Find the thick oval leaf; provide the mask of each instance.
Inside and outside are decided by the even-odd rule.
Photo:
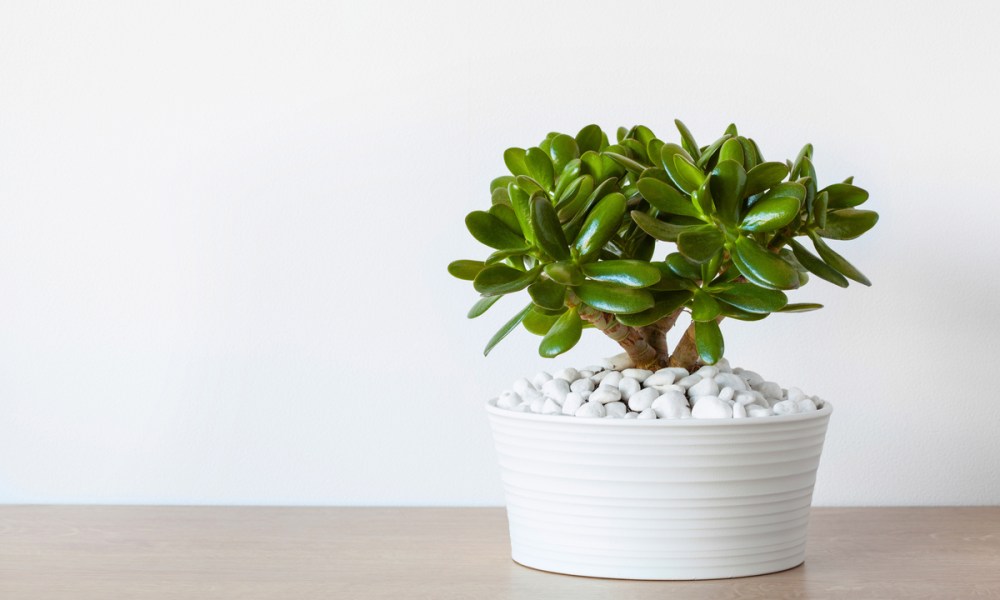
[[[514,179],[517,185],[530,195],[537,193],[546,193],[546,191],[540,183],[530,176],[518,176]]]
[[[575,308],[570,308],[556,321],[546,334],[539,347],[539,355],[548,358],[552,358],[567,351],[577,344],[580,339],[582,331],[582,321]]]
[[[674,160],[676,156],[680,156],[687,160],[691,159],[687,152],[677,144],[667,143],[661,146],[660,151],[660,158],[662,166],[672,181],[676,184],[678,180],[683,176],[679,173]],[[679,189],[690,194],[690,190],[679,185]]]
[[[697,351],[702,362],[709,365],[714,364],[722,358],[724,353],[724,340],[719,325],[715,320],[701,322],[695,322],[695,339]]]
[[[520,236],[514,233],[498,217],[483,211],[475,211],[468,214],[465,221],[468,229],[475,239],[488,246],[497,249],[514,249],[527,247],[525,240]]]
[[[711,173],[710,178],[710,190],[716,210],[724,222],[734,225],[738,220],[747,179],[747,175],[741,163],[728,159],[721,159]]]
[[[792,222],[798,216],[800,209],[800,202],[796,198],[784,196],[767,198],[758,201],[750,208],[740,225],[741,230],[753,232],[764,232],[777,230]]]
[[[762,196],[756,201],[759,202],[768,199],[782,197],[787,197],[796,198],[800,203],[800,205],[804,203],[806,195],[806,189],[801,183],[795,182],[783,182],[773,186]]]
[[[594,181],[590,175],[582,175],[572,180],[564,187],[555,194],[556,202],[555,206],[557,213],[576,199],[584,184],[587,180]]]
[[[625,196],[617,192],[605,196],[595,207],[586,218],[574,243],[580,260],[585,261],[592,255],[600,251],[616,232],[622,221],[627,206]]]
[[[529,286],[538,276],[542,267],[536,267],[526,272],[520,271],[504,264],[492,264],[481,270],[474,280],[474,288],[482,295],[501,295],[519,291]]]
[[[534,244],[534,239],[531,221],[531,216],[530,195],[515,183],[508,184],[508,194],[510,198],[511,205],[521,230],[528,244]]]
[[[751,283],[735,284],[720,292],[714,294],[716,299],[751,313],[758,313],[765,314],[779,310],[787,304],[787,297],[783,292],[760,287]]]
[[[486,355],[521,322],[532,308],[530,303],[509,321],[503,325],[489,341],[484,350],[484,356]]]
[[[498,188],[491,193],[491,205],[504,205],[510,207],[511,203],[508,192],[506,188]]]
[[[504,162],[508,169],[514,176],[523,175],[528,175],[529,173],[525,160],[526,152],[524,149],[514,147],[505,150],[503,156]]]
[[[687,158],[676,153],[673,158],[675,168],[673,172],[667,170],[680,189],[688,193],[694,192],[701,184],[705,182],[706,176],[704,172]]]
[[[557,174],[554,195],[557,199],[562,196],[567,186],[574,180],[581,176],[581,168],[582,162],[578,159],[572,159],[563,166],[561,170],[556,171]]]
[[[848,278],[868,286],[872,285],[870,280],[855,267],[844,258],[833,250],[817,235],[811,232],[810,236],[818,253],[823,260],[834,269]]]
[[[777,255],[770,252],[755,241],[747,237],[739,236],[733,245],[732,258],[734,264],[747,280],[760,286],[773,289],[793,289],[799,286],[800,282],[798,274],[794,267]]]
[[[534,304],[543,308],[551,310],[558,310],[564,308],[565,298],[565,287],[550,279],[541,278],[528,286],[528,292]]]
[[[771,313],[753,313],[745,311],[734,306],[720,301],[721,315],[725,317],[745,321],[758,321],[768,317]]]
[[[498,295],[496,296],[483,296],[471,307],[467,314],[467,318],[472,319],[482,315],[503,296]]]
[[[813,217],[817,227],[822,228],[826,226],[826,220],[828,208],[829,196],[826,191],[822,191],[817,196],[814,202],[813,211]]]
[[[626,156],[612,152],[604,152],[602,155],[611,159],[629,171],[637,175],[642,173],[648,167]]]
[[[649,204],[664,213],[693,217],[697,218],[701,215],[689,197],[683,195],[672,186],[657,179],[651,178],[640,178],[636,185],[639,191]]]
[[[807,158],[812,158],[813,148],[811,144],[806,144],[800,151],[796,159],[791,168],[790,172],[793,179],[798,179],[801,175],[801,171],[802,161]]]
[[[531,148],[526,151],[525,162],[530,176],[542,186],[543,190],[548,191],[552,189],[554,185],[554,170],[552,162],[547,153],[541,149],[537,148]]]
[[[697,160],[700,155],[700,149],[695,139],[685,124],[678,119],[675,119],[675,124],[681,136],[683,148],[689,153],[691,157]]]
[[[848,287],[849,283],[847,279],[840,273],[811,253],[799,243],[793,239],[789,241],[793,253],[795,257],[802,266],[819,277],[840,287]]]
[[[709,294],[699,289],[700,290],[696,290],[690,303],[691,315],[692,320],[697,322],[708,321],[713,321],[719,316],[721,309],[718,302]]]
[[[601,151],[602,141],[604,136],[602,131],[599,126],[593,124],[583,127],[575,138],[580,154],[590,151],[597,152]]]
[[[680,233],[677,238],[677,248],[687,258],[698,263],[703,263],[710,260],[723,247],[725,240],[724,234],[714,226],[706,225],[691,229]]]
[[[544,266],[544,271],[552,280],[560,284],[568,286],[576,286],[581,284],[585,279],[581,269],[576,264],[569,261],[562,261],[560,262],[550,263]]]
[[[747,138],[741,136],[737,138],[741,146],[743,153],[743,159],[742,164],[747,171],[755,167],[759,164],[760,160],[759,156],[756,152],[756,146]]]
[[[725,142],[722,146],[719,157],[719,161],[720,163],[727,160],[731,160],[741,165],[742,166],[744,159],[744,154],[742,146],[737,138],[731,138]]]
[[[697,280],[701,277],[700,269],[697,263],[692,262],[679,253],[670,253],[664,261],[670,270],[683,280]]]
[[[491,206],[488,212],[499,219],[513,232],[519,236],[523,235],[522,234],[519,223],[512,207],[499,204]]]
[[[852,208],[863,203],[868,199],[869,195],[867,191],[863,189],[848,183],[839,183],[827,186],[822,191],[827,192],[829,196],[828,207],[832,209]]]
[[[623,324],[632,327],[643,327],[657,322],[683,307],[692,297],[692,292],[685,290],[658,293],[654,295],[655,303],[653,307],[638,313],[617,315],[616,319]]]
[[[511,175],[507,175],[503,176],[500,176],[492,180],[490,184],[490,189],[491,193],[496,191],[498,189],[502,189],[506,190],[509,184],[515,180],[515,177]]]
[[[658,240],[665,241],[676,241],[678,236],[682,233],[691,229],[692,227],[688,225],[677,225],[664,222],[648,214],[641,211],[632,211],[631,216],[634,222],[644,231],[652,237]]]
[[[543,194],[536,194],[531,198],[532,218],[532,224],[534,228],[534,236],[537,246],[554,259],[559,260],[566,260],[570,258],[568,246],[562,228],[555,211],[547,196]]]
[[[787,165],[779,162],[766,162],[757,165],[747,173],[747,180],[744,195],[749,196],[759,194],[783,181],[789,172]]]
[[[648,287],[658,282],[661,276],[660,270],[646,262],[635,260],[604,260],[597,262],[586,264],[582,266],[583,273],[588,277],[595,280],[616,283],[624,286],[638,288]]]
[[[841,209],[828,212],[826,227],[818,231],[819,235],[826,238],[841,240],[855,239],[872,228],[878,222],[878,214],[872,211],[851,209]]]
[[[705,168],[717,154],[724,143],[733,136],[726,134],[715,141],[703,150],[696,164],[700,168]]]
[[[549,331],[561,314],[550,314],[546,312],[540,312],[537,306],[527,313],[522,323],[525,329],[531,333],[538,336],[543,336]]]
[[[693,204],[700,213],[706,216],[702,218],[707,221],[712,220],[708,218],[716,212],[715,205],[711,190],[711,180],[708,179],[696,190],[692,194]]]
[[[790,313],[809,312],[823,308],[823,304],[813,303],[797,303],[793,304],[789,304],[777,312]]]
[[[652,308],[655,303],[653,295],[648,290],[630,288],[610,283],[595,281],[586,281],[574,290],[583,302],[599,310],[616,314],[628,314],[637,313]]]
[[[457,260],[450,263],[447,268],[449,273],[453,276],[459,279],[473,281],[486,264],[481,261],[469,260]]]
[[[578,158],[580,154],[578,146],[574,138],[564,134],[560,134],[552,138],[550,145],[549,152],[555,172],[561,174],[566,166],[573,160]]]
[[[657,291],[671,291],[690,290],[695,287],[692,281],[679,276],[670,268],[666,262],[651,262],[649,264],[657,268],[660,272],[660,280],[649,289]]]

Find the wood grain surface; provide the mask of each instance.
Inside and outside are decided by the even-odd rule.
[[[504,510],[489,508],[351,508],[0,506],[0,600],[98,599],[393,599],[408,600],[575,599],[776,599],[781,598],[924,599],[1000,598],[1000,508],[886,508],[814,509],[806,564],[783,573],[748,578],[694,582],[648,582],[605,580],[551,574],[522,567],[510,560]]]

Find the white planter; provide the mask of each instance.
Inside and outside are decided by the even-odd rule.
[[[497,408],[493,399],[487,404],[505,490],[513,559],[522,565],[547,571],[597,577],[658,580],[727,578],[763,574],[791,568],[804,562],[810,504],[831,406],[813,412],[774,417],[718,420],[648,420],[594,419],[515,412]]]

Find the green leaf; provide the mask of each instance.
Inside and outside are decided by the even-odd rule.
[[[699,289],[695,291],[691,303],[691,319],[697,322],[708,321],[714,321],[719,315],[721,310],[718,302],[709,294]]]
[[[787,167],[784,163],[776,162],[766,162],[757,165],[747,173],[747,180],[744,195],[749,196],[759,194],[783,181],[789,172]]]
[[[716,154],[724,143],[732,137],[728,135],[724,135],[705,148],[696,164],[700,168],[705,168]]]
[[[554,315],[539,311],[536,305],[525,317],[522,323],[526,330],[535,335],[539,336],[543,336],[549,331],[561,314]]]
[[[616,314],[626,314],[637,313],[653,307],[655,303],[653,295],[648,290],[630,288],[610,283],[595,281],[586,281],[575,289],[576,294],[587,304],[599,310]]]
[[[528,292],[535,305],[551,310],[559,310],[565,307],[565,287],[550,279],[544,279],[540,278],[528,286]]]
[[[712,172],[709,180],[711,193],[716,209],[724,222],[735,224],[738,220],[747,180],[747,175],[741,163],[734,160],[719,157],[720,160]]]
[[[548,191],[552,189],[554,184],[554,171],[552,162],[546,152],[541,149],[537,148],[531,148],[526,151],[525,162],[530,176],[539,183],[544,191]]]
[[[852,209],[841,209],[828,212],[826,227],[818,231],[819,235],[828,239],[846,240],[855,239],[872,228],[878,222],[878,214],[872,211]]]
[[[472,281],[484,267],[486,265],[482,261],[468,260],[457,260],[450,263],[447,268],[449,273],[458,279]]]
[[[870,280],[847,260],[833,250],[814,232],[810,232],[810,236],[818,253],[823,260],[834,269],[848,278],[867,286],[871,285]]]
[[[806,191],[805,204],[811,216],[812,205],[817,193],[817,179],[815,170],[809,157],[802,158],[799,170],[799,175],[800,181],[804,181]]]
[[[498,188],[491,193],[491,205],[500,205],[511,206],[511,203],[507,189],[503,188]]]
[[[667,170],[680,189],[690,194],[705,182],[706,176],[704,172],[696,166],[687,158],[676,153],[673,158],[674,162],[674,171]]]
[[[660,280],[656,283],[649,288],[656,291],[676,291],[693,289],[693,282],[678,275],[670,268],[666,262],[662,261],[660,262],[654,262],[648,263],[660,271]]]
[[[795,257],[802,266],[819,277],[840,287],[848,287],[849,283],[847,279],[840,273],[824,262],[818,257],[809,252],[805,247],[793,239],[788,242]]]
[[[751,313],[760,313],[765,314],[779,310],[787,304],[787,297],[783,292],[760,287],[751,283],[741,283],[733,285],[722,291],[715,294],[716,299]]]
[[[498,189],[502,189],[506,190],[509,184],[515,181],[515,177],[506,175],[504,176],[500,176],[492,180],[490,184],[490,189],[491,193],[495,192]]]
[[[497,263],[487,266],[477,275],[474,281],[474,289],[482,295],[501,295],[519,291],[529,286],[538,276],[541,270],[540,266],[525,272],[520,271],[504,264]]]
[[[820,228],[826,227],[826,221],[828,208],[829,196],[826,191],[821,191],[816,197],[813,208],[813,215],[816,225]]]
[[[634,222],[644,231],[653,238],[663,241],[676,241],[679,234],[690,229],[692,226],[684,225],[677,225],[664,222],[644,212],[635,210],[631,212],[631,216]]]
[[[514,233],[497,217],[487,212],[481,211],[475,211],[468,214],[465,221],[468,229],[475,239],[488,246],[497,249],[507,249],[526,248],[527,244],[522,237]]]
[[[827,186],[820,191],[829,193],[829,198],[828,205],[830,209],[852,208],[863,203],[868,199],[869,195],[867,191],[863,189],[848,183],[838,183]]]
[[[744,166],[745,170],[749,170],[755,167],[759,164],[760,160],[759,156],[756,151],[756,146],[749,139],[742,137],[737,137],[743,153],[743,157],[742,166]]]
[[[647,167],[644,165],[626,156],[612,152],[606,152],[601,155],[607,157],[608,157],[628,170],[638,175],[642,173]]]
[[[600,251],[616,232],[622,221],[627,206],[625,196],[617,192],[605,196],[588,215],[574,243],[581,261],[585,261],[592,255]]]
[[[472,306],[467,314],[467,318],[472,319],[482,315],[502,297],[500,294],[495,296],[483,296]]]
[[[551,139],[549,153],[556,173],[562,173],[565,167],[573,160],[578,158],[580,154],[578,145],[573,137],[564,134],[560,134]]]
[[[750,208],[740,225],[741,230],[753,232],[765,232],[777,230],[792,222],[798,216],[800,209],[800,203],[797,198],[785,196],[777,196],[760,200]]]
[[[681,232],[677,238],[677,248],[684,256],[697,263],[703,263],[709,260],[723,247],[725,240],[723,233],[713,226],[707,225]]]
[[[692,291],[678,290],[658,293],[654,295],[655,303],[653,307],[638,313],[617,315],[616,319],[624,325],[632,327],[643,327],[655,323],[676,311],[686,304],[692,298]]]
[[[575,308],[570,308],[558,319],[544,337],[539,347],[539,355],[548,358],[552,358],[567,351],[577,344],[581,336],[583,323]]]
[[[521,237],[522,234],[519,223],[512,207],[500,204],[496,204],[491,206],[488,212],[492,215],[496,217],[506,225],[511,231]]]
[[[771,313],[754,313],[748,312],[731,305],[720,301],[721,315],[725,317],[745,321],[758,321],[768,317]]]
[[[561,261],[548,264],[544,266],[545,273],[554,281],[560,284],[570,286],[576,286],[581,284],[585,279],[581,269],[575,263],[568,261]]]
[[[565,193],[566,188],[573,182],[581,177],[582,162],[577,158],[573,158],[560,169],[556,171],[557,174],[553,198],[561,198]]]
[[[800,151],[796,159],[791,168],[790,172],[793,179],[798,179],[801,175],[801,168],[803,160],[812,156],[813,148],[811,144],[806,144]]]
[[[531,197],[532,221],[536,243],[546,254],[557,260],[566,260],[570,258],[568,245],[554,208],[545,194],[537,194]]]
[[[646,262],[635,260],[602,260],[602,261],[586,264],[582,266],[583,273],[588,277],[595,280],[616,283],[624,286],[638,288],[648,287],[658,282],[661,276],[660,270]]]
[[[679,277],[688,280],[698,280],[701,275],[699,265],[692,262],[679,253],[671,253],[666,257],[665,262],[669,269]]]
[[[649,204],[664,213],[693,217],[698,218],[700,214],[690,199],[679,192],[673,187],[657,179],[649,178],[640,178],[636,184],[639,191]]]
[[[724,340],[719,325],[714,319],[713,321],[695,322],[695,339],[697,351],[702,362],[709,365],[714,364],[720,360],[724,353]]]
[[[675,157],[680,156],[689,159],[688,153],[678,145],[670,143],[666,143],[661,146],[660,151],[660,157],[662,166],[672,181],[683,191],[690,194],[690,191],[676,182],[683,177],[678,170],[675,161]]]
[[[506,149],[503,155],[504,163],[513,175],[528,175],[529,173],[525,160],[526,153],[524,149],[514,147]]]
[[[722,146],[719,158],[719,163],[727,160],[731,160],[741,165],[742,166],[744,159],[744,154],[742,146],[737,138],[731,138],[725,142]]]
[[[527,250],[523,248],[518,249],[498,250],[490,254],[486,260],[484,264],[489,265],[494,264],[519,255],[524,255]],[[511,266],[517,267],[516,264]]]
[[[739,236],[734,243],[732,251],[732,259],[734,264],[747,280],[760,286],[772,289],[795,289],[800,283],[798,274],[794,267],[777,255],[770,252],[751,238]]]
[[[593,124],[583,127],[575,138],[579,151],[580,155],[588,151],[599,152],[601,149],[602,141],[604,136],[599,126]]]
[[[813,303],[796,303],[788,305],[776,312],[791,313],[809,312],[823,308],[823,304]]]
[[[700,152],[699,147],[695,139],[685,124],[678,119],[675,119],[675,124],[681,136],[683,148],[688,152],[690,156],[696,160],[699,158]]]
[[[530,195],[515,183],[508,184],[508,192],[513,210],[519,225],[519,227],[529,245],[534,243],[534,238],[531,220],[531,214]]]
[[[497,332],[489,341],[484,350],[484,356],[488,355],[490,351],[518,325],[525,317],[532,308],[530,303],[503,326]]]
[[[696,209],[705,216],[704,220],[711,220],[707,218],[715,213],[715,203],[711,191],[711,180],[707,179],[699,188],[692,193],[692,199]]]

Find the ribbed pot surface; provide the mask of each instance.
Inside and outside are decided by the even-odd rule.
[[[497,408],[493,399],[487,405],[505,489],[513,559],[527,567],[583,576],[634,579],[703,579],[748,576],[784,570],[803,563],[811,498],[831,408],[828,404],[820,411],[775,417],[716,420],[649,420],[589,419],[515,412]]]

